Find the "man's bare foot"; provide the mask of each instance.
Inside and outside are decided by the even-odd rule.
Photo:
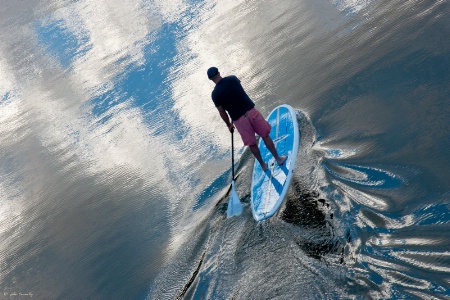
[[[261,164],[262,169],[264,172],[268,170],[268,167],[266,163],[262,163],[264,164]]]
[[[284,165],[282,164],[286,161],[287,157],[288,156],[282,155],[284,156],[280,156],[278,160],[277,158],[277,162],[279,166]]]

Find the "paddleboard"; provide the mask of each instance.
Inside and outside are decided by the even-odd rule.
[[[261,138],[258,143],[262,158],[268,164],[268,171],[264,172],[256,159],[253,170],[251,193],[251,203],[253,216],[256,221],[260,221],[271,217],[276,213],[283,201],[289,188],[292,179],[300,142],[300,135],[295,111],[290,105],[280,105],[273,110],[266,119],[272,127],[270,134],[279,155],[287,155],[287,160],[279,167],[273,156],[267,148]]]

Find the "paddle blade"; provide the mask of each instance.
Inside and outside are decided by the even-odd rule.
[[[234,183],[234,179],[232,182],[232,188],[230,198],[228,203],[227,214],[227,218],[230,218],[234,216],[239,216],[242,212],[243,208],[240,200],[235,190]]]

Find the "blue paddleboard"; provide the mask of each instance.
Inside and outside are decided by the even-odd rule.
[[[251,203],[253,216],[256,221],[260,221],[272,217],[277,211],[285,198],[291,182],[298,152],[300,139],[296,114],[293,108],[288,105],[280,105],[273,110],[269,115],[267,120],[272,127],[270,134],[279,155],[287,155],[288,157],[281,167],[279,166],[270,152],[266,147],[262,139],[259,140],[259,148],[263,159],[268,165],[269,171],[264,172],[256,159],[255,161],[252,178],[251,197]]]

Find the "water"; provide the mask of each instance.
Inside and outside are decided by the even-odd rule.
[[[0,210],[0,299],[164,299],[427,298],[450,299],[450,186],[449,175],[450,89],[450,5],[448,1],[328,0],[272,1],[4,1],[0,10]],[[245,208],[240,218],[225,219],[231,179],[230,135],[209,98],[213,85],[206,78],[206,69],[214,64],[224,75],[235,74],[265,116],[278,104],[287,103],[297,109],[302,139],[293,185],[284,205],[274,218],[257,224],[248,211],[253,157],[236,136],[236,188]]]

